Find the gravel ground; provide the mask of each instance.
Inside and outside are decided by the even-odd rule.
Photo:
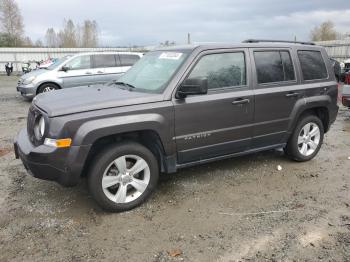
[[[28,176],[20,161],[14,159],[11,141],[20,128],[26,125],[26,115],[30,103],[22,99],[15,91],[16,77],[3,77],[0,82],[0,261],[272,261],[350,261],[350,152],[350,111],[341,107],[337,120],[325,137],[324,145],[316,158],[308,163],[298,163],[288,160],[281,151],[271,151],[223,161],[183,170],[173,175],[163,175],[156,192],[147,203],[133,211],[117,214],[103,212],[93,201],[87,191],[86,181],[73,188],[64,188],[53,182],[43,181]],[[280,164],[283,170],[276,170]]]

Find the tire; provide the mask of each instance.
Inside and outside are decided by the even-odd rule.
[[[292,159],[301,162],[308,161],[315,157],[320,149],[323,142],[324,134],[324,129],[323,125],[321,121],[317,116],[313,115],[305,115],[300,119],[293,132],[284,150],[287,155]],[[309,132],[306,131],[309,130]]]
[[[151,151],[145,147],[135,142],[122,142],[110,146],[104,149],[94,158],[88,174],[88,185],[90,193],[97,203],[105,210],[113,212],[120,212],[132,209],[143,203],[151,194],[154,190],[158,182],[159,172],[158,164],[157,160]]]
[[[37,94],[43,93],[51,91],[58,90],[59,88],[60,87],[55,84],[51,83],[47,83],[40,85],[37,91]]]

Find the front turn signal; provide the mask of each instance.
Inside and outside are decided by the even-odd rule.
[[[70,147],[72,141],[71,138],[57,139],[45,138],[44,144],[48,146],[56,147],[57,148],[61,148]]]

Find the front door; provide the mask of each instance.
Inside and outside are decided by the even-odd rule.
[[[63,85],[64,88],[80,86],[89,85],[94,83],[95,75],[97,74],[96,70],[92,68],[91,57],[90,55],[82,55],[76,57],[69,61],[64,65],[68,69],[65,71],[58,71],[58,77],[62,79]]]
[[[247,50],[240,50],[224,51],[215,53],[207,52],[201,53],[190,70],[190,72],[184,80],[195,78],[207,78],[208,82],[208,93],[204,95],[198,95],[188,96],[183,99],[174,99],[175,117],[175,134],[178,156],[178,163],[183,163],[202,160],[230,154],[250,149],[249,148],[252,135],[251,125],[253,120],[254,99],[250,84],[249,78],[250,74]]]

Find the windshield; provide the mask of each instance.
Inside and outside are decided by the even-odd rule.
[[[69,56],[64,56],[64,57],[59,59],[52,64],[45,69],[52,70],[58,67],[64,63],[67,59],[71,57],[72,56],[67,55]]]
[[[167,84],[183,62],[188,54],[183,52],[175,51],[154,51],[148,53],[139,60],[134,66],[118,79],[118,83],[124,83],[132,86],[139,91],[154,93],[159,93],[163,91]]]

